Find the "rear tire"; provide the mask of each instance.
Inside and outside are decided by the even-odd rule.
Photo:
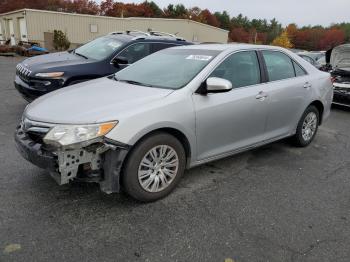
[[[301,147],[305,147],[309,145],[313,140],[318,130],[318,128],[320,121],[319,111],[318,110],[315,106],[311,105],[304,112],[300,120],[299,121],[297,128],[296,133],[293,137],[293,142],[296,146]]]
[[[170,193],[176,186],[180,180],[185,170],[186,162],[186,156],[184,148],[180,141],[170,134],[164,133],[156,133],[141,140],[132,150],[127,158],[122,175],[122,185],[127,194],[136,199],[143,202],[148,202],[155,201],[164,197]]]

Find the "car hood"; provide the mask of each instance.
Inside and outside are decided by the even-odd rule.
[[[57,68],[65,66],[76,65],[80,64],[79,65],[87,63],[95,62],[95,60],[90,59],[86,59],[73,54],[74,53],[66,52],[57,52],[59,53],[55,53],[37,56],[30,58],[27,59],[23,61],[23,65],[27,68],[29,68],[31,71],[38,72],[38,71],[47,72],[55,68]]]
[[[147,107],[150,103],[154,103],[170,94],[173,90],[139,86],[116,81],[108,78],[100,78],[94,80],[66,87],[57,91],[45,95],[33,101],[25,110],[24,116],[30,120],[49,123],[70,124],[78,124],[97,123],[106,121],[119,120],[119,117],[126,113],[132,113],[133,110],[142,110]]]
[[[350,72],[350,44],[344,44],[346,45],[341,45],[334,48],[331,53],[330,62],[333,68],[339,68],[345,70],[349,70]]]

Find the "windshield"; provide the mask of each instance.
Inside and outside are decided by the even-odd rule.
[[[113,38],[109,37],[101,37],[89,42],[82,46],[74,50],[74,53],[83,57],[89,58],[97,60],[102,60],[108,57],[114,53],[123,43]]]
[[[171,89],[178,89],[183,87],[189,83],[220,51],[190,49],[167,49],[148,56],[119,72],[115,74],[116,80],[129,82],[134,84]]]

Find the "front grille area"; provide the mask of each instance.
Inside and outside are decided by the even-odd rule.
[[[22,80],[27,82],[29,81],[29,77],[32,72],[32,71],[28,69],[21,64],[18,64],[16,67],[16,73]]]

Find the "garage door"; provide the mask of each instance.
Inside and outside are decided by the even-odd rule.
[[[19,20],[20,32],[20,37],[21,41],[23,41],[28,42],[27,33],[27,31],[26,22],[24,18],[20,18]]]
[[[11,45],[15,45],[16,44],[14,32],[14,26],[13,21],[11,18],[9,21],[8,19],[9,31],[10,35]]]
[[[3,34],[3,30],[2,25],[0,20],[0,44],[3,44],[4,37]]]

